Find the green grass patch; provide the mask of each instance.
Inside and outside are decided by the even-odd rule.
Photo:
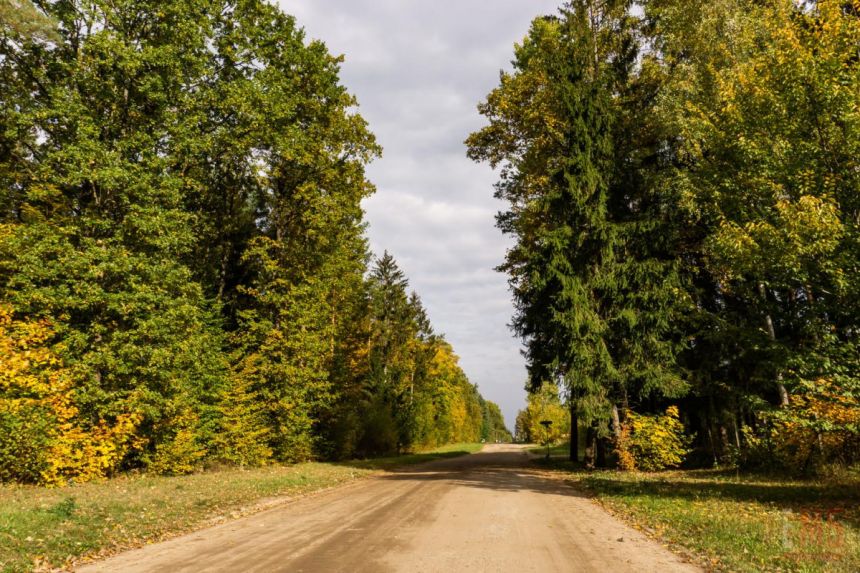
[[[591,493],[609,510],[626,518],[646,532],[692,554],[709,570],[746,572],[761,571],[833,572],[860,572],[860,479],[852,477],[822,481],[801,481],[714,471],[675,471],[649,474],[608,471],[587,472],[568,463],[552,460],[553,467],[568,467],[569,477],[577,487]]]
[[[481,450],[484,444],[476,443],[458,443],[439,447],[431,450],[392,457],[376,458],[365,460],[357,460],[339,463],[354,468],[377,470],[384,470],[393,469],[399,466],[410,465],[423,462],[475,453]]]
[[[565,459],[569,456],[569,442],[565,442],[560,444],[550,446],[549,451],[551,457],[561,457]],[[528,452],[538,455],[546,455],[547,451],[547,446],[536,446],[529,448]]]
[[[106,481],[53,489],[28,486],[0,485],[0,571],[11,573],[66,566],[82,556],[111,553],[254,512],[265,505],[266,498],[304,495],[402,466],[477,452],[482,444],[454,444],[430,451],[402,456],[340,463],[308,463],[241,470],[231,469],[179,477],[126,476]]]

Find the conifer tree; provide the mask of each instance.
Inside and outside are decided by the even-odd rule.
[[[411,380],[411,346],[417,330],[413,308],[410,304],[407,293],[408,281],[392,256],[387,251],[376,262],[371,272],[369,280],[371,326],[369,356],[369,381],[368,392],[378,423],[391,429],[381,433],[395,439],[395,443],[386,445],[388,449],[399,450],[410,446],[408,428],[413,404],[408,400]]]
[[[511,209],[499,216],[499,228],[518,239],[502,269],[510,274],[517,310],[513,326],[525,341],[532,390],[547,382],[562,381],[570,396],[572,438],[576,442],[580,417],[589,428],[589,455],[597,455],[597,438],[611,418],[617,432],[619,425],[617,405],[654,394],[676,395],[685,389],[673,365],[679,339],[672,327],[672,318],[677,316],[678,275],[674,268],[675,255],[669,213],[653,185],[650,163],[659,160],[659,134],[650,126],[647,105],[654,89],[647,80],[635,84],[632,72],[637,55],[636,20],[629,14],[630,2],[570,2],[557,17],[537,18],[524,45],[517,48],[516,75],[506,77],[480,110],[491,120],[488,127],[469,138],[472,158],[506,164],[496,195],[511,202]]]

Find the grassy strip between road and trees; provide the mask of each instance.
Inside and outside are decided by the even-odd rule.
[[[567,457],[569,453],[569,445],[566,443],[561,444],[549,445],[549,454],[554,457]],[[528,452],[537,455],[545,456],[548,450],[547,446],[538,446],[529,448]]]
[[[0,486],[0,572],[11,573],[68,566],[83,557],[103,556],[253,513],[276,504],[286,498],[297,497],[356,480],[383,471],[440,458],[453,457],[479,451],[482,444],[453,444],[425,452],[394,457],[335,463],[309,463],[248,469],[229,469],[176,477],[150,476],[124,476],[105,481],[93,482],[62,488],[9,485]]]
[[[590,471],[556,456],[549,462],[537,457],[536,463],[552,468],[577,488],[590,494],[611,513],[622,518],[650,536],[660,540],[712,571],[750,572],[755,571],[860,572],[860,474],[855,473],[822,480],[798,480],[717,470],[683,470],[649,473],[606,470]],[[534,448],[534,454],[545,453],[546,448]],[[553,450],[559,453],[567,447],[559,446]]]

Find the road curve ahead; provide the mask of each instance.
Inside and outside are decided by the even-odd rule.
[[[602,572],[690,572],[698,570],[609,515],[561,481],[545,478],[530,464],[523,447],[511,445],[489,445],[479,454],[428,463],[376,477],[269,510],[263,513],[128,552],[78,569],[79,573],[110,572],[268,572],[319,573],[342,572]]]

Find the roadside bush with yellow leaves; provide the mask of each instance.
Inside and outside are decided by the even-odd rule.
[[[827,464],[849,465],[860,461],[860,399],[830,379],[820,379],[803,383],[792,396],[789,407],[771,413],[764,418],[769,423],[756,433],[750,427],[744,428],[744,436],[748,447],[741,463],[746,467],[759,467],[784,468],[800,473],[816,472]]]
[[[147,464],[147,470],[162,475],[181,475],[193,473],[201,468],[206,451],[198,439],[200,419],[191,408],[179,405],[175,414],[167,417],[165,426],[169,427],[172,435],[168,438],[161,441]]]
[[[616,444],[616,451],[619,467],[624,470],[657,471],[680,465],[689,451],[692,437],[685,435],[683,423],[679,420],[679,412],[677,406],[670,406],[664,414],[648,415],[627,412],[626,419],[621,428],[621,432]]]
[[[53,333],[49,321],[16,321],[11,306],[0,304],[0,481],[14,481],[52,485],[62,485],[71,481],[85,481],[103,477],[114,471],[130,445],[137,423],[137,417],[128,414],[119,416],[111,425],[102,420],[95,424],[85,424],[75,402],[75,392],[68,372],[48,345]]]

